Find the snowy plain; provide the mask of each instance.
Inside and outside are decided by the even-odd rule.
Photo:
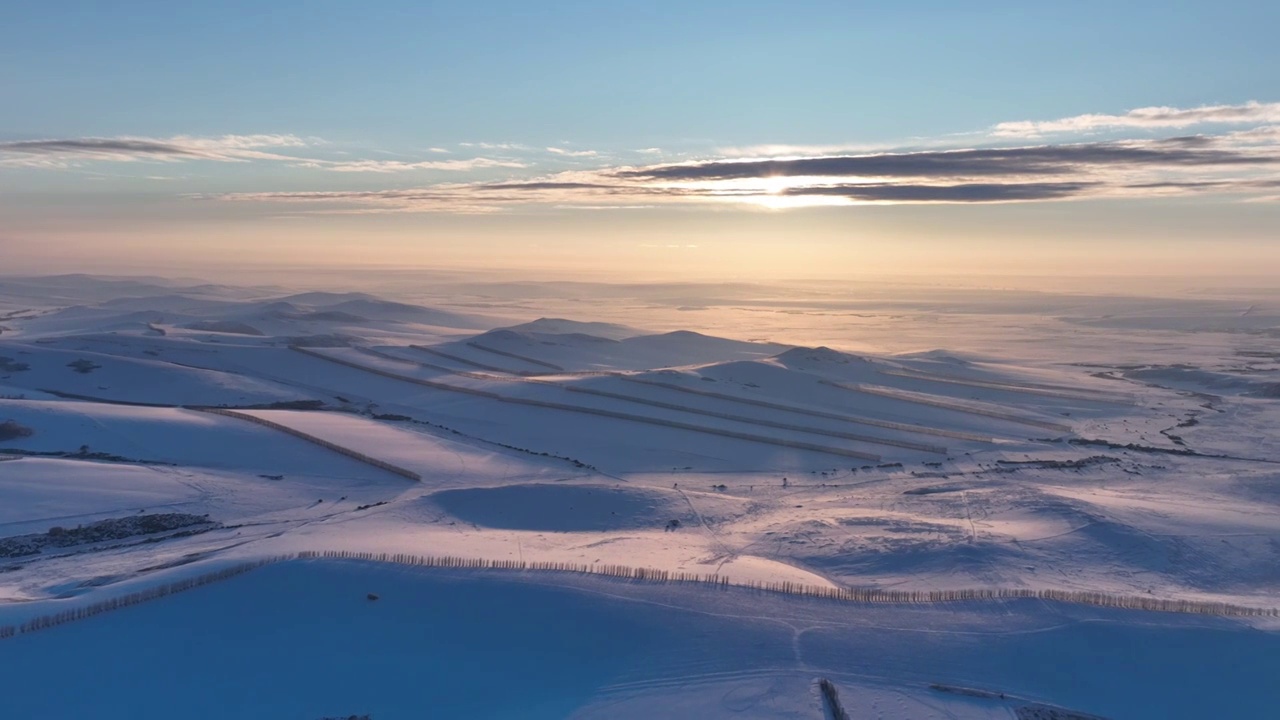
[[[323,550],[631,567],[726,577],[732,582],[921,591],[984,589],[1085,592],[1275,609],[1280,599],[1280,303],[1262,296],[1150,297],[908,287],[608,286],[461,283],[372,294],[78,277],[0,279],[0,550],[7,539],[160,512],[210,517],[197,533],[123,538],[0,557],[0,628],[246,561]],[[1265,717],[1280,701],[1274,682],[1280,627],[1275,618],[1223,618],[1018,600],[910,605],[842,603],[734,587],[662,584],[552,572],[413,569],[350,561],[293,560],[140,605],[0,641],[0,694],[20,717],[168,717],[144,689],[161,676],[184,717],[489,717],[824,717],[817,677],[834,681],[854,718],[1024,718],[1036,707],[1066,708],[1080,717]],[[29,691],[54,672],[79,693]],[[114,647],[110,669],[71,647]],[[980,688],[975,696],[930,687]]]

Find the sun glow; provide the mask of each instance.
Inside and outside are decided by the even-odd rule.
[[[759,178],[742,178],[702,181],[660,183],[653,186],[682,193],[685,201],[702,202],[710,201],[777,210],[796,208],[863,204],[838,195],[826,195],[806,194],[802,192],[805,188],[878,182],[876,178],[862,177],[785,176],[779,175]]]

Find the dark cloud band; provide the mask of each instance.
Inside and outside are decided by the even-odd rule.
[[[1223,149],[1205,148],[1194,143],[1181,142],[1146,146],[1116,143],[1101,143],[1055,146],[977,149],[805,158],[780,160],[715,161],[700,163],[668,165],[616,171],[614,176],[634,180],[665,181],[705,181],[763,179],[781,177],[841,177],[908,178],[931,177],[945,178],[1054,175],[1074,173],[1083,167],[1127,165],[1181,167],[1275,164],[1276,158]]]
[[[964,203],[1002,202],[1064,199],[1084,194],[1096,187],[1096,183],[986,183],[943,185],[897,184],[844,185],[809,187],[791,190],[784,193],[791,196],[833,196],[862,201],[899,202],[941,202]]]
[[[0,143],[0,152],[9,152],[38,155],[75,154],[148,155],[184,157],[201,157],[204,153],[176,145],[148,140],[102,139],[75,139],[22,141]]]

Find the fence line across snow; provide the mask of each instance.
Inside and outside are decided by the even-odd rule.
[[[593,575],[652,583],[695,584],[722,588],[735,587],[768,592],[860,604],[930,604],[948,602],[1036,599],[1111,608],[1235,617],[1278,617],[1280,610],[1206,601],[1163,599],[1085,591],[1014,589],[899,590],[871,588],[820,587],[792,581],[755,581],[733,582],[725,575],[693,573],[613,564],[590,564],[550,561],[497,560],[491,559],[340,550],[319,550],[268,557],[56,613],[37,617],[16,625],[0,626],[0,640],[92,617],[102,613],[135,605],[233,577],[268,564],[299,559],[337,559],[433,568],[480,570],[554,572]]]
[[[148,588],[135,592],[60,612],[33,618],[17,625],[0,626],[0,640],[18,635],[58,626],[70,622],[89,618],[103,613],[128,607],[240,575],[261,566],[293,558],[292,554],[266,558],[239,564],[198,576]]]
[[[346,559],[426,567],[488,570],[547,571],[595,575],[661,583],[694,583],[725,587],[733,586],[770,592],[864,604],[929,604],[947,602],[1036,599],[1113,608],[1242,617],[1255,616],[1280,616],[1280,610],[1273,608],[1258,608],[1218,602],[1117,595],[1099,592],[1048,589],[992,588],[937,590],[902,590],[866,588],[823,587],[791,581],[755,581],[733,582],[725,575],[692,573],[612,564],[592,564],[542,561],[496,560],[450,556],[420,556],[411,554],[330,550],[300,552],[298,559]]]

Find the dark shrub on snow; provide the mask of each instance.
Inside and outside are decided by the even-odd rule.
[[[13,420],[7,420],[0,423],[0,441],[9,440],[31,436],[34,431],[30,428],[22,425]]]

